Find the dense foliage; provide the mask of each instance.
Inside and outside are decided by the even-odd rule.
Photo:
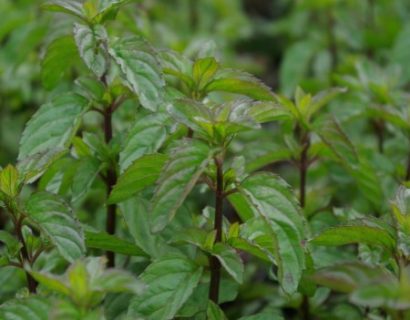
[[[307,319],[410,319],[410,98],[410,3],[406,0],[283,0],[279,1],[199,0],[54,0],[41,2],[26,0],[1,0],[0,9],[0,135],[0,319],[119,319],[239,319],[244,320]]]

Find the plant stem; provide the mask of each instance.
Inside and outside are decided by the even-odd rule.
[[[195,31],[197,29],[198,25],[199,18],[198,11],[198,0],[190,0],[189,3],[189,16],[191,31]]]
[[[308,153],[308,152],[310,145],[309,135],[305,133],[302,137],[301,142],[302,149],[300,157],[299,167],[300,175],[300,204],[303,209],[305,207],[306,195],[307,172],[309,164]]]
[[[29,263],[30,267],[32,265],[32,261],[28,253],[27,246],[25,242],[24,237],[22,233],[22,218],[21,218],[16,221],[15,226],[15,231],[18,239],[22,246],[20,252],[22,257],[20,258],[20,262],[23,268],[24,268],[24,264],[25,262]],[[27,286],[29,290],[30,293],[36,293],[36,289],[38,284],[35,279],[31,276],[29,272],[25,271],[27,282]]]
[[[224,192],[223,169],[223,162],[220,158],[214,157],[217,173],[216,179],[215,206],[215,212],[214,229],[216,232],[215,243],[221,242],[222,238],[223,209]],[[209,292],[209,299],[213,301],[216,304],[218,304],[219,296],[220,276],[221,270],[221,265],[218,259],[214,256],[210,256],[209,260],[210,262],[211,278]]]
[[[405,181],[409,181],[410,179],[410,153],[409,153],[407,161],[407,166],[406,170]]]
[[[383,120],[381,119],[377,119],[372,121],[373,128],[377,139],[377,142],[379,153],[383,154],[384,152],[384,142],[385,128],[385,124]]]
[[[307,172],[309,165],[308,151],[310,146],[310,139],[308,133],[302,133],[301,143],[302,150],[301,152],[299,165],[300,175],[300,204],[302,208],[305,208],[306,195]],[[307,295],[303,295],[301,308],[302,316],[303,320],[310,320],[310,312],[309,299]]]
[[[105,141],[108,145],[112,139],[113,135],[112,122],[112,116],[115,103],[112,103],[109,107],[105,109],[104,114],[104,131]],[[116,226],[116,205],[114,204],[107,205],[106,224],[106,229],[107,233],[112,235],[115,234]],[[107,199],[116,183],[117,177],[115,167],[111,166],[108,169],[106,177]],[[107,251],[106,256],[108,261],[107,264],[108,267],[115,267],[115,254],[111,251]]]

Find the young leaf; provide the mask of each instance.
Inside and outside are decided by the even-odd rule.
[[[55,40],[48,46],[47,51],[42,61],[42,65],[41,74],[42,82],[45,88],[50,89],[54,88],[59,82],[62,78],[71,68],[78,57],[77,49],[74,40],[72,36],[63,36]]]
[[[321,91],[313,97],[307,109],[307,113],[306,116],[308,120],[322,108],[328,104],[331,100],[341,93],[347,92],[345,88],[332,88],[330,89]]]
[[[128,199],[145,188],[155,183],[160,175],[161,171],[167,160],[167,156],[160,154],[152,154],[143,156],[138,159],[120,176],[116,185],[115,185],[109,198],[109,203],[117,203]]]
[[[110,20],[114,19],[118,11],[123,5],[127,4],[131,0],[100,0],[99,5],[99,12],[94,18],[93,16],[93,21],[97,23],[102,23],[108,20]]]
[[[142,274],[141,279],[147,286],[147,288],[142,295],[133,299],[129,307],[128,316],[134,318],[142,317],[148,320],[164,320],[173,319],[178,311],[191,295],[198,284],[202,273],[202,268],[196,265],[189,259],[181,255],[169,255],[153,262]]]
[[[270,229],[272,240],[275,244],[275,257],[279,270],[279,280],[284,290],[288,293],[292,293],[296,291],[305,265],[305,258],[302,244],[304,232],[304,222],[296,200],[289,187],[284,181],[272,174],[264,173],[260,173],[249,177],[243,181],[240,187],[240,192],[247,198],[248,202],[255,214],[263,219]]]
[[[8,166],[1,170],[0,168],[0,193],[4,193],[7,197],[9,197],[13,198],[17,196],[19,192],[19,173],[15,167],[11,165],[8,165]]]
[[[72,215],[71,211],[66,203],[59,197],[55,195],[43,192],[34,194],[27,200],[26,208],[30,221],[36,225],[45,235],[49,237],[51,241],[57,248],[60,254],[66,259],[71,262],[81,257],[85,252],[84,236],[81,228],[79,224]]]
[[[213,58],[211,57],[207,57],[209,58],[204,58],[196,60],[193,66],[193,79],[195,83],[199,90],[200,90],[209,83],[209,82],[213,77],[217,71],[219,67],[219,65],[217,61]]]
[[[79,124],[81,116],[87,105],[87,100],[78,95],[69,93],[57,97],[50,102],[42,106],[35,114],[27,124],[22,136],[18,159],[22,160],[27,157],[53,149],[58,148],[67,147]]]
[[[122,171],[126,170],[134,161],[143,155],[157,152],[164,142],[167,134],[166,125],[167,116],[160,113],[152,114],[142,117],[135,122],[128,135],[125,141],[123,149],[120,153],[120,167]]]
[[[163,229],[169,223],[192,189],[211,159],[215,151],[206,144],[199,141],[184,140],[180,142],[180,145],[172,150],[168,162],[163,169],[158,181],[158,186],[152,200],[153,204],[151,214],[152,220],[151,220],[153,232],[157,232]]]
[[[133,92],[137,94],[142,105],[149,110],[156,111],[162,100],[162,92],[165,84],[162,75],[155,53],[146,41],[141,38],[135,37],[132,37],[116,41],[110,48],[109,52],[113,59],[119,66],[122,72],[125,83]]]
[[[81,57],[89,69],[99,78],[107,71],[107,63],[104,48],[101,44],[102,42],[107,41],[107,34],[105,29],[103,26],[99,25],[90,26],[76,23],[74,26],[74,35],[77,46]]]

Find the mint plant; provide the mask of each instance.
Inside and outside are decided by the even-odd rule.
[[[410,315],[409,262],[409,197],[408,52],[410,30],[407,25],[409,8],[405,0],[373,2],[310,1],[266,3],[257,1],[204,1],[50,0],[40,4],[6,0],[0,6],[5,15],[0,25],[0,222],[0,319],[113,319],[218,319],[408,319]]]

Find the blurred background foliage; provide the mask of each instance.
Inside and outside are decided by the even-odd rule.
[[[215,53],[225,65],[254,73],[276,91],[289,96],[293,93],[298,84],[308,91],[316,92],[333,84],[345,84],[355,76],[359,82],[367,75],[371,81],[383,82],[380,86],[393,86],[404,89],[410,79],[410,23],[410,2],[405,0],[221,0],[147,0],[135,2],[120,13],[110,30],[123,36],[124,30],[144,35],[157,47],[167,47],[193,55],[199,51]],[[71,22],[43,11],[41,7],[41,1],[19,0],[0,0],[0,10],[3,14],[0,25],[0,164],[11,162],[16,158],[19,137],[24,123],[37,108],[52,95],[65,90],[76,76],[75,65],[69,72],[63,68],[59,75],[63,80],[42,78],[41,67],[49,44],[60,35],[70,33]],[[377,68],[389,69],[394,74],[387,79],[377,79],[365,72],[377,72]],[[338,111],[347,117],[357,111],[350,102],[343,105]],[[73,45],[68,42],[59,45]],[[360,86],[369,86],[368,82]],[[62,56],[62,61],[69,58]]]

